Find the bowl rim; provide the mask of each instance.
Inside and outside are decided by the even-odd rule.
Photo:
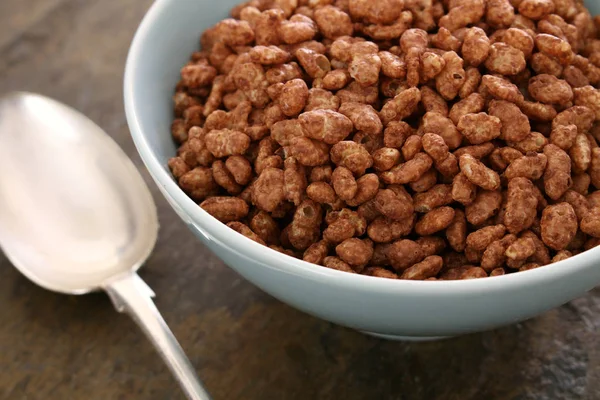
[[[149,44],[147,37],[166,8],[178,0],[155,0],[143,18],[135,34],[127,56],[124,79],[124,98],[126,117],[133,141],[144,164],[155,181],[190,218],[196,224],[211,237],[222,244],[236,242],[229,248],[241,256],[252,259],[288,274],[301,275],[306,279],[318,281],[326,285],[350,289],[391,294],[397,293],[425,295],[434,297],[452,295],[469,295],[527,288],[540,285],[594,268],[594,259],[600,258],[600,246],[581,253],[568,259],[531,270],[499,276],[480,279],[441,281],[419,281],[395,279],[387,279],[357,274],[352,274],[316,265],[278,252],[251,240],[229,228],[206,212],[182,191],[152,150],[148,139],[144,134],[141,114],[138,105],[145,100],[136,96],[134,76],[140,55]],[[598,282],[592,282],[590,289]]]

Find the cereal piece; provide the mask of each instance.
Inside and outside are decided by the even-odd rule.
[[[459,95],[461,99],[466,98],[475,92],[479,86],[481,82],[482,77],[480,72],[478,68],[474,67],[467,67],[465,74],[465,80],[463,86],[459,90]]]
[[[329,90],[338,90],[344,88],[350,79],[350,76],[347,70],[342,69],[338,69],[329,72],[323,77],[322,82],[323,88]]]
[[[304,137],[293,137],[290,142],[290,145],[286,148],[289,152],[289,156],[295,157],[302,165],[309,166],[317,166],[325,164],[329,161],[329,146],[322,142]]]
[[[357,190],[356,194],[354,198],[345,202],[350,206],[354,207],[358,206],[374,198],[376,195],[379,188],[379,180],[376,174],[366,174],[357,179]]]
[[[557,59],[562,65],[568,65],[573,59],[573,54],[572,49],[568,41],[562,39],[552,35],[542,33],[535,35],[535,44],[539,51]]]
[[[397,165],[401,158],[400,152],[397,149],[385,147],[377,150],[372,154],[374,168],[378,171],[387,171]]]
[[[421,88],[421,101],[426,112],[435,112],[446,117],[448,116],[448,106],[445,100],[432,89],[426,86]]]
[[[386,147],[397,148],[401,148],[404,143],[406,139],[412,132],[412,128],[406,122],[400,121],[393,121],[389,123],[384,131],[384,144]]]
[[[303,255],[303,260],[318,265],[322,265],[329,251],[328,245],[326,241],[322,240],[321,241],[314,243],[306,249]]]
[[[304,168],[295,157],[287,157],[284,163],[284,183],[283,190],[285,199],[295,204],[296,206],[300,204],[307,186],[306,175]]]
[[[590,175],[586,173],[576,174],[572,175],[572,182],[571,189],[583,195],[587,195],[589,187],[591,180]]]
[[[311,88],[309,92],[308,100],[304,111],[308,112],[318,110],[328,110],[337,111],[339,107],[340,103],[340,99],[332,93],[328,91],[321,89],[315,88]]]
[[[309,185],[306,189],[306,193],[309,198],[318,203],[325,204],[333,204],[336,200],[336,195],[334,190],[328,183],[324,182],[314,182]]]
[[[185,174],[190,171],[190,168],[181,157],[171,157],[168,162],[168,166],[174,178],[177,180]]]
[[[226,160],[225,165],[228,171],[237,184],[242,185],[247,185],[250,181],[252,177],[252,167],[249,161],[245,157],[237,155],[233,155]]]
[[[298,14],[294,14],[289,20],[282,21],[278,28],[279,35],[282,41],[287,44],[295,44],[313,39],[317,31],[316,25],[312,19],[306,16]]]
[[[424,257],[422,247],[417,243],[413,241],[404,239],[406,240],[395,241],[388,249],[387,256],[392,266],[397,272],[401,272],[421,261]]]
[[[299,114],[304,108],[308,99],[309,92],[305,82],[301,79],[294,79],[285,83],[282,89],[281,94],[278,98],[278,101],[282,111],[286,116],[291,117]]]
[[[291,55],[286,51],[276,46],[259,46],[252,47],[249,52],[250,58],[252,62],[257,63],[263,65],[273,65],[282,64],[290,60]]]
[[[440,162],[447,158],[449,153],[448,147],[442,137],[436,134],[430,133],[426,133],[422,138],[422,143],[423,149],[426,153],[430,155],[432,159],[436,162]]]
[[[220,221],[224,223],[240,220],[248,214],[249,210],[247,203],[240,199],[235,197],[210,197],[202,202],[200,205],[201,208]]]
[[[550,143],[554,144],[564,150],[570,149],[574,142],[577,135],[577,125],[557,125],[553,124],[553,126],[550,137]]]
[[[431,235],[448,227],[452,222],[455,212],[451,207],[444,206],[433,210],[425,214],[415,225],[415,232],[420,235],[423,236]]]
[[[446,244],[444,239],[440,237],[436,236],[424,236],[426,237],[421,237],[416,241],[421,247],[423,251],[424,256],[427,257],[433,255],[437,255],[442,253],[446,247]]]
[[[299,62],[302,67],[310,77],[315,78],[322,78],[331,70],[331,66],[329,61],[327,57],[312,50],[305,48],[301,48],[294,52]]]
[[[305,136],[322,141],[328,144],[335,144],[343,140],[349,135],[353,128],[352,121],[342,114],[331,110],[315,110],[301,114],[298,119],[304,132]]]
[[[417,193],[421,193],[426,191],[433,187],[437,182],[437,174],[434,169],[430,169],[422,175],[419,179],[415,181],[410,183],[409,185],[412,190]]]
[[[466,32],[462,46],[462,56],[466,62],[475,67],[479,66],[483,61],[487,60],[490,49],[490,42],[485,32],[481,29],[477,27],[472,27]]]
[[[373,254],[373,244],[368,240],[361,240],[357,238],[349,238],[336,246],[335,250],[340,259],[353,267],[357,272],[361,272],[370,260]]]
[[[546,194],[553,200],[556,200],[562,196],[568,189],[572,183],[571,176],[571,160],[567,153],[558,147],[552,144],[549,144],[544,147],[544,154],[548,159],[546,170],[544,174],[544,186]]]
[[[489,94],[497,99],[515,103],[519,103],[524,100],[523,96],[517,86],[502,78],[491,75],[482,75],[481,85],[486,89]]]
[[[398,275],[384,268],[378,267],[368,267],[363,270],[363,274],[366,275],[382,278],[393,279],[398,279]]]
[[[470,205],[475,200],[476,194],[476,186],[468,180],[468,178],[464,174],[460,173],[455,176],[453,180],[451,194],[453,200],[458,202],[466,206]]]
[[[566,250],[561,250],[556,253],[556,254],[552,259],[551,263],[556,263],[567,259],[571,257],[573,255],[570,251]]]
[[[342,166],[338,166],[333,172],[331,179],[332,185],[338,197],[345,201],[349,201],[355,197],[358,189],[357,183],[352,173],[348,168]]]
[[[530,132],[526,137],[526,138],[520,141],[512,143],[511,144],[514,149],[523,153],[532,152],[540,152],[547,145],[548,141],[541,133],[537,132]]]
[[[556,77],[560,77],[563,72],[563,66],[555,59],[549,56],[544,53],[534,53],[531,59],[531,68],[538,74],[545,74],[552,75]]]
[[[454,218],[453,220],[446,230],[446,237],[450,245],[455,251],[460,252],[464,251],[466,246],[467,228],[467,224],[464,212],[458,209],[455,212]]]
[[[562,250],[566,248],[575,235],[578,229],[577,218],[575,212],[570,204],[564,202],[546,207],[542,213],[541,222],[541,237],[544,243],[549,247],[555,250]]]
[[[408,235],[412,231],[416,219],[414,215],[412,216],[400,221],[396,221],[380,216],[375,218],[368,226],[367,231],[369,238],[378,243],[388,243]]]
[[[477,159],[481,159],[487,156],[494,151],[495,147],[493,143],[486,143],[478,145],[465,146],[458,149],[453,153],[456,157],[460,157],[463,154],[468,154]]]
[[[410,48],[414,48],[423,49],[427,48],[429,44],[428,36],[426,31],[421,29],[416,29],[412,28],[405,31],[402,35],[400,39],[400,45],[403,53],[407,53]]]
[[[358,83],[353,81],[345,88],[337,92],[336,95],[342,103],[351,101],[356,102],[360,102],[368,104],[373,104],[377,101],[378,97],[378,89],[377,85],[369,86],[368,87],[362,86]]]
[[[390,40],[399,38],[411,25],[413,17],[410,11],[402,11],[394,23],[389,25],[381,25],[375,24],[367,25],[362,28],[362,33],[368,36],[374,40]]]
[[[295,212],[292,222],[289,226],[288,237],[291,245],[298,250],[304,250],[317,241],[320,236],[320,226],[322,218],[322,211],[320,205],[309,199],[305,199],[298,207]]]
[[[596,121],[600,120],[600,92],[592,86],[587,86],[580,88],[576,88],[573,90],[574,94],[574,100],[575,104],[580,106],[584,106],[588,108],[594,112]]]
[[[533,223],[536,213],[536,209],[538,201],[535,195],[535,190],[532,183],[527,179],[520,176],[510,180],[508,184],[507,200],[506,205],[506,211],[504,217],[504,222],[509,232],[515,234],[529,228]]]
[[[251,230],[263,241],[271,244],[275,243],[279,243],[280,230],[277,224],[273,218],[267,213],[263,211],[259,211],[251,220],[250,225]]]
[[[333,39],[342,36],[347,36],[352,35],[353,31],[352,21],[351,21],[350,16],[336,7],[327,5],[314,11],[314,19],[320,31],[326,38]]]
[[[505,264],[506,258],[506,249],[518,239],[514,234],[507,234],[501,239],[494,241],[488,245],[483,253],[481,260],[481,267],[486,271],[491,272],[496,269],[501,267]]]
[[[299,67],[297,63],[291,62],[292,63],[278,65],[274,66],[266,71],[265,76],[269,84],[272,85],[278,83],[285,83],[294,79],[301,78],[302,76],[302,72]]]
[[[217,184],[214,180],[211,169],[204,167],[197,167],[185,173],[179,178],[178,182],[181,188],[195,201],[202,201],[207,197],[216,194],[217,188],[218,188]]]
[[[331,161],[338,166],[343,166],[347,168],[357,176],[363,175],[367,169],[373,165],[373,161],[371,156],[366,149],[362,145],[352,141],[341,141],[334,145],[331,150]]]
[[[469,205],[465,206],[465,212],[468,222],[473,225],[478,226],[482,224],[497,213],[500,209],[502,201],[502,195],[500,191],[493,191],[481,190],[477,192],[475,200]]]
[[[575,139],[573,145],[569,150],[569,154],[573,164],[573,169],[578,172],[583,172],[587,170],[590,164],[591,160],[591,146],[587,136],[584,134],[578,134]]]
[[[577,216],[578,221],[581,221],[588,213],[590,209],[589,203],[585,196],[573,190],[568,190],[565,194],[561,199],[561,200],[570,204],[573,208]]]
[[[199,88],[211,84],[215,78],[217,74],[217,70],[213,67],[209,65],[203,64],[193,64],[184,66],[181,70],[181,77],[183,85],[189,88]]]
[[[453,201],[451,193],[452,189],[450,185],[438,184],[425,192],[416,194],[413,199],[414,203],[414,211],[421,213],[426,213],[438,207],[448,205]]]
[[[456,149],[462,143],[462,136],[450,119],[436,112],[428,112],[423,116],[422,123],[422,128],[423,132],[436,134],[442,137],[450,150]]]
[[[491,45],[489,52],[489,55],[485,61],[485,67],[492,72],[504,75],[515,75],[523,71],[526,67],[526,62],[525,57],[522,51],[502,42],[498,42]]]
[[[473,113],[477,113],[483,110],[485,106],[485,101],[483,97],[477,93],[472,93],[472,94],[456,103],[452,107],[449,113],[449,117],[454,124],[458,124],[461,117],[467,114]]]
[[[411,88],[401,92],[391,100],[384,104],[380,112],[380,117],[385,127],[392,121],[399,121],[408,117],[415,111],[421,99],[421,94],[418,88]]]
[[[519,103],[519,107],[524,114],[531,119],[537,121],[547,122],[552,121],[557,114],[556,109],[551,105],[535,102],[524,101]]]
[[[375,206],[381,214],[393,220],[397,220],[398,221],[403,220],[411,216],[414,211],[412,200],[408,194],[404,192],[399,195],[392,190],[388,189],[379,190],[379,191],[375,197]]]
[[[330,257],[325,257],[323,261],[323,266],[327,267],[328,268],[351,273],[356,273],[349,264],[346,263],[337,257],[333,257],[329,256]]]
[[[515,11],[512,5],[509,0],[490,0],[487,2],[486,21],[489,25],[494,28],[506,28],[510,26],[514,23],[515,17]]]
[[[453,51],[449,51],[442,56],[446,64],[443,70],[435,78],[437,90],[444,99],[451,100],[457,96],[460,89],[463,85],[465,81],[465,71],[463,67],[463,60]]]
[[[400,279],[419,280],[423,280],[428,278],[435,277],[440,271],[443,265],[443,261],[441,257],[433,255],[426,258],[421,262],[413,265],[405,270],[400,277]]]
[[[525,139],[531,130],[529,121],[526,115],[524,115],[518,107],[510,102],[499,100],[492,100],[489,105],[489,114],[499,119],[501,123],[501,133],[500,138],[510,142],[518,142]]]
[[[504,175],[508,180],[518,177],[523,177],[528,179],[534,181],[542,177],[547,164],[547,158],[544,154],[534,153],[528,153],[528,154],[512,161],[505,171]]]
[[[406,77],[406,65],[404,61],[399,57],[393,54],[388,51],[380,51],[378,55],[381,61],[381,72],[386,76],[395,79],[402,79]]]
[[[346,102],[339,108],[339,112],[347,117],[353,124],[355,129],[366,133],[370,135],[380,135],[383,129],[382,123],[377,113],[373,107],[367,104],[351,102]]]
[[[590,211],[586,213],[581,221],[581,225],[580,227],[583,232],[589,235],[597,238],[600,237],[600,212],[599,214],[600,209],[596,207],[590,209]]]
[[[224,162],[220,160],[216,160],[212,165],[213,177],[216,183],[220,186],[227,190],[228,193],[234,195],[238,194],[242,191],[242,187],[236,183],[233,177],[229,172],[225,166]]]
[[[261,108],[265,107],[268,103],[270,99],[266,90],[269,85],[262,66],[258,64],[248,62],[250,63],[242,63],[235,65],[229,76],[237,89],[241,90],[254,107]]]
[[[264,170],[252,186],[252,203],[262,210],[269,212],[274,211],[285,198],[284,191],[284,171],[276,168],[269,167]]]
[[[477,114],[467,114],[461,117],[457,126],[458,129],[467,140],[472,144],[479,144],[491,141],[500,135],[502,125],[499,118],[487,114],[482,112]]]
[[[487,167],[478,160],[468,154],[462,154],[459,160],[460,170],[468,179],[472,183],[486,190],[497,190],[500,186],[500,178],[497,173]]]
[[[389,266],[390,264],[388,259],[387,252],[392,244],[386,243],[380,243],[376,244],[375,243],[373,256],[370,262],[371,265],[382,266]]]
[[[463,280],[472,279],[486,278],[488,276],[486,271],[479,267],[471,267],[462,272],[459,279]]]
[[[246,237],[266,247],[266,243],[254,232],[246,225],[240,222],[233,221],[228,223],[227,222],[227,226],[232,229]]]
[[[525,260],[535,253],[536,250],[535,243],[530,237],[523,237],[518,239],[508,246],[505,253],[506,257],[512,260]]]
[[[404,184],[416,181],[426,172],[431,168],[433,161],[431,157],[424,153],[418,153],[414,158],[389,170],[380,174],[381,178],[385,183],[392,184]]]
[[[466,239],[466,246],[471,249],[479,251],[483,251],[493,242],[500,239],[504,236],[506,229],[505,225],[492,225],[480,229],[474,232],[469,234]]]
[[[347,219],[340,218],[333,222],[329,224],[327,228],[323,232],[323,237],[327,242],[335,244],[340,243],[347,239],[352,238],[356,233],[351,221]]]
[[[551,104],[569,103],[573,98],[573,92],[569,84],[565,81],[559,79],[552,75],[544,74],[540,74],[530,79],[528,88],[529,92],[534,99],[542,103]]]

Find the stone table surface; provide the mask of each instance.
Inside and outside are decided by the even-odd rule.
[[[162,198],[141,164],[129,135],[124,114],[122,96],[123,69],[129,42],[151,0],[0,0],[0,93],[16,89],[35,91],[54,97],[80,110],[105,129],[134,160],[150,186],[157,202],[162,227],[156,249],[140,274],[157,293],[156,302],[215,400],[346,399],[448,400],[489,399],[600,399],[600,289],[532,320],[490,332],[427,343],[403,343],[378,340],[310,317],[281,303],[239,278],[195,239]],[[51,400],[84,399],[183,399],[177,385],[147,340],[127,316],[116,313],[106,295],[66,296],[40,289],[22,277],[0,253],[0,397],[4,399],[40,399]]]

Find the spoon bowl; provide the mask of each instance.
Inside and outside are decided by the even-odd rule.
[[[0,247],[15,267],[36,284],[57,292],[79,294],[101,289],[107,292],[118,311],[129,313],[146,334],[181,385],[189,399],[206,400],[210,397],[202,387],[192,366],[151,300],[154,294],[135,272],[151,253],[157,239],[158,223],[156,208],[147,186],[131,161],[112,139],[90,120],[76,111],[58,102],[35,94],[16,92],[0,98]]]
[[[0,100],[0,246],[16,268],[37,284],[51,290],[65,293],[78,294],[100,289],[105,281],[118,274],[138,269],[150,254],[156,241],[158,229],[156,208],[149,190],[131,161],[112,139],[90,120],[76,111],[62,104],[38,95],[23,93],[12,93]]]

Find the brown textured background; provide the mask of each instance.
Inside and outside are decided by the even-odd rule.
[[[159,208],[162,229],[157,248],[140,274],[158,294],[156,303],[190,357],[215,400],[345,399],[435,400],[502,399],[600,399],[600,289],[533,320],[495,331],[436,342],[415,344],[380,341],[309,317],[284,305],[249,285],[212,255],[196,240],[162,199],[141,164],[128,133],[122,103],[122,75],[129,42],[151,0],[0,0],[0,93],[18,88],[47,94],[81,110],[105,129],[134,159],[152,189]],[[30,284],[0,253],[0,398],[61,400],[74,399],[183,399],[171,376],[149,344],[128,317],[116,313],[105,294],[72,297],[51,293]]]

